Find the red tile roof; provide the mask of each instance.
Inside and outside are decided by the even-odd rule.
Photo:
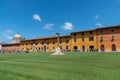
[[[83,32],[94,31],[100,29],[111,28],[120,27],[120,25],[114,25],[116,26],[111,26],[101,27],[93,29],[87,30],[83,30],[72,32],[73,33]]]
[[[55,36],[45,36],[34,38],[23,40],[21,41],[26,41],[35,40],[48,39],[52,38],[56,38],[58,36],[53,35]],[[60,37],[62,37],[71,36],[68,34],[64,35],[60,35]]]
[[[96,28],[96,30],[99,29],[111,28],[120,27],[120,23],[119,25],[109,26]]]
[[[93,29],[88,30],[84,30],[73,32],[70,34],[74,33],[83,32],[94,31],[100,29],[111,28],[120,27],[120,25],[114,25],[116,26],[111,26],[101,27]],[[22,40],[23,41],[38,40],[44,39],[55,38],[56,38],[55,34],[54,36],[46,36],[34,38]],[[60,37],[64,37],[69,36],[71,35],[69,34],[65,35],[60,35]]]
[[[3,43],[5,44],[1,44],[4,45],[19,45],[21,43]]]

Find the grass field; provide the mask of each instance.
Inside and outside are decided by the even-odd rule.
[[[120,80],[120,53],[66,53],[66,55],[62,56],[51,56],[50,53],[39,53],[33,54],[35,53],[23,54],[24,53],[18,54],[16,54],[12,53],[14,54],[0,54],[0,80]]]

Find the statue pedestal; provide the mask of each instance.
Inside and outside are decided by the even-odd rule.
[[[56,47],[56,52],[51,55],[64,55],[66,54],[62,53],[60,47],[58,47],[57,49]]]

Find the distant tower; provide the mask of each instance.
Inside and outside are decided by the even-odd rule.
[[[21,39],[22,41],[22,36],[18,33],[16,34],[15,34],[13,38],[11,43],[20,43]]]

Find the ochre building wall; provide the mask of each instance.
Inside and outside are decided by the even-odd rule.
[[[72,51],[77,51],[75,50],[84,51],[102,51],[101,49],[101,45],[105,46],[104,47],[104,51],[120,51],[120,25],[116,25],[118,26],[114,26],[99,28],[91,30],[79,31],[70,33],[70,35],[60,36],[59,39],[59,43],[60,41],[59,45],[63,51],[67,50]],[[22,40],[20,43],[20,49],[23,50],[28,50],[32,52],[33,51],[55,51],[55,49],[57,46],[57,37],[55,36],[47,36],[49,37],[39,38],[34,39]],[[114,45],[114,47],[111,46]],[[92,41],[91,39],[92,36]],[[102,41],[101,39],[102,36]],[[84,42],[83,40],[84,38]]]
[[[70,50],[74,50],[75,45],[77,48],[78,46],[78,50],[79,48],[82,52],[83,51],[82,46],[85,46],[85,51],[89,51],[90,50],[90,46],[94,46],[94,49],[97,49],[96,38],[96,31],[92,30],[93,31],[86,31],[74,33],[71,34],[71,43],[72,49]],[[90,42],[89,37],[93,37],[93,40],[91,41]],[[81,39],[84,38],[84,41]],[[74,41],[76,38],[76,42]],[[83,34],[84,32],[84,36]],[[93,34],[90,34],[91,33]]]

